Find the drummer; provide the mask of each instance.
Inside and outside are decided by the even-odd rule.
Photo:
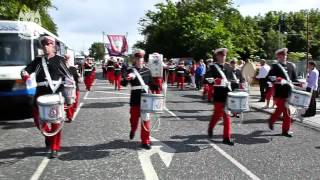
[[[237,61],[236,59],[232,59],[230,62],[230,65],[232,69],[232,74],[231,87],[232,91],[239,90],[244,90],[244,83],[245,81],[243,76],[242,75],[241,70],[236,67],[236,61]],[[232,116],[232,117],[236,117],[239,118],[240,116],[236,113],[235,112]]]
[[[45,56],[39,56],[37,57],[21,71],[21,76],[24,81],[30,80],[30,74],[35,73],[37,85],[35,98],[34,99],[33,110],[33,114],[34,122],[37,128],[40,129],[40,125],[39,112],[36,102],[37,98],[42,95],[53,94],[56,88],[57,88],[56,92],[62,92],[63,88],[62,81],[65,81],[67,74],[70,76],[68,69],[65,64],[64,58],[56,54],[55,43],[56,45],[55,39],[50,36],[40,36],[40,42]],[[58,151],[60,150],[61,138],[61,131],[55,135],[51,137],[45,137],[45,141],[46,147],[51,149],[51,153],[50,157],[54,158],[58,157]],[[51,129],[46,123],[43,129],[47,132],[53,132],[59,128],[60,124],[52,123]],[[42,64],[43,57],[46,65],[52,81],[50,83],[49,81]],[[52,86],[48,85],[52,83]]]
[[[212,68],[214,61],[213,63],[213,59],[208,59],[207,62],[208,63],[207,66],[207,71],[205,75],[204,82],[203,99],[205,99],[205,95],[207,95],[208,101],[208,102],[212,102],[213,94],[213,80],[211,80],[212,76],[211,72],[210,74],[210,69],[213,68],[213,66]]]
[[[68,66],[69,71],[73,77],[74,81],[75,79],[76,91],[76,95],[75,102],[66,109],[67,121],[65,122],[71,123],[71,122],[73,119],[74,114],[79,104],[80,94],[79,83],[80,79],[80,75],[77,71],[77,69],[73,66],[71,66],[71,61],[70,56],[71,55],[67,54],[65,56],[65,61],[67,68]]]
[[[281,48],[283,49],[278,49],[275,53],[278,62],[272,65],[270,70],[268,76],[267,76],[270,81],[274,83],[275,91],[276,105],[277,106],[274,112],[271,116],[268,122],[270,130],[274,130],[274,124],[281,114],[283,113],[282,135],[286,137],[293,137],[289,132],[291,124],[291,120],[289,108],[287,102],[292,90],[292,82],[297,82],[296,68],[293,63],[287,61],[287,56],[288,48]]]
[[[226,56],[229,49],[223,48],[219,48],[214,51],[215,56],[217,60],[209,71],[209,72],[214,79],[214,93],[213,97],[214,105],[214,113],[208,127],[208,136],[211,137],[213,136],[213,129],[220,119],[223,117],[223,123],[224,127],[223,136],[223,143],[229,145],[234,145],[234,142],[230,140],[231,134],[231,122],[230,113],[225,110],[226,101],[228,92],[231,92],[230,81],[232,78],[232,69],[229,64],[226,63]]]
[[[93,83],[93,78],[92,78],[94,71],[94,64],[93,64],[91,59],[88,57],[87,57],[85,62],[84,65],[84,81],[86,88],[87,91],[90,91]]]
[[[152,85],[152,78],[151,71],[146,67],[144,63],[144,59],[145,51],[140,49],[139,49],[134,52],[134,67],[128,69],[128,73],[124,82],[122,83],[125,87],[129,82],[131,85],[130,108],[130,118],[131,130],[129,136],[131,140],[134,138],[137,127],[138,129],[139,118],[141,118],[141,134],[142,148],[147,149],[147,150],[151,149],[150,134],[150,113],[141,113],[140,110],[141,93],[148,93],[148,85]]]
[[[185,77],[187,74],[188,73],[185,67],[184,62],[185,61],[180,61],[176,69],[177,83],[177,87],[179,90],[183,90],[184,88]]]

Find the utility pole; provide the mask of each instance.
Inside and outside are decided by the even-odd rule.
[[[309,13],[307,10],[307,30],[306,39],[307,37],[306,52],[307,63],[306,66],[306,75],[308,73],[308,69],[309,55],[308,56],[309,52]]]

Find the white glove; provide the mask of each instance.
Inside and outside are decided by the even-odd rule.
[[[129,80],[132,80],[136,78],[136,75],[133,73],[129,73],[127,76],[128,81]]]
[[[282,85],[287,84],[287,81],[283,79],[280,81],[281,86]]]

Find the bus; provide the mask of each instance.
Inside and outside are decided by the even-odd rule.
[[[16,111],[21,110],[31,116],[32,105],[36,89],[36,83],[34,74],[31,75],[32,83],[28,82],[28,84],[21,79],[20,74],[21,70],[37,56],[39,56],[43,54],[39,41],[39,37],[45,35],[50,35],[56,39],[56,46],[57,54],[62,56],[65,55],[70,48],[59,38],[45,29],[33,22],[15,21],[0,21],[0,103],[0,111],[7,112],[12,109]]]

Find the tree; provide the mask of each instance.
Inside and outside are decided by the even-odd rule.
[[[41,23],[44,28],[48,29],[52,33],[57,35],[57,27],[56,25],[48,13],[48,9],[51,8],[55,8],[52,4],[51,0],[22,0],[24,1],[18,0],[1,0],[0,3],[0,19],[5,20],[17,20],[20,11],[26,12],[33,11],[39,11],[41,18]]]
[[[93,57],[96,60],[103,60],[105,55],[105,48],[103,43],[99,42],[94,42],[96,43],[93,43],[89,49],[89,56]]]

